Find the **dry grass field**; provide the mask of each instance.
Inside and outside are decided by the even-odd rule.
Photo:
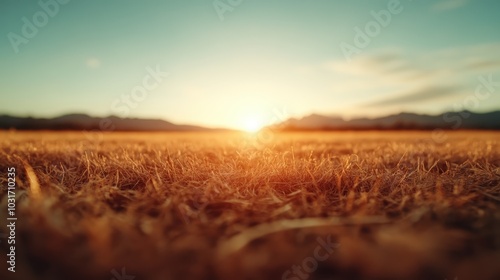
[[[443,143],[433,142],[430,132],[354,132],[288,133],[268,135],[265,141],[243,133],[111,133],[96,141],[88,141],[81,132],[0,132],[0,232],[6,234],[7,196],[7,168],[16,167],[17,182],[16,273],[10,273],[4,268],[9,248],[4,238],[0,245],[1,279],[100,279],[133,280],[204,279],[449,279],[500,279],[500,132],[447,132],[448,140]]]

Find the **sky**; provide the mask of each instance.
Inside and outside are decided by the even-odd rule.
[[[71,113],[82,113],[102,117],[112,115],[135,118],[161,118],[175,123],[234,128],[263,125],[314,113],[352,118],[362,116],[374,117],[402,112],[436,114],[446,111],[468,110],[482,112],[500,109],[500,2],[496,0],[440,0],[436,1],[388,0],[365,1],[297,0],[143,0],[44,0],[38,1],[2,0],[0,7],[0,113],[20,116],[51,117]]]

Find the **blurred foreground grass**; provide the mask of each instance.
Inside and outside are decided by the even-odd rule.
[[[447,132],[448,142],[438,143],[432,141],[431,132],[375,132],[289,133],[268,135],[266,139],[239,133],[110,133],[89,142],[83,133],[56,132],[0,132],[0,220],[3,225],[7,212],[7,167],[15,167],[18,175],[17,204],[17,262],[15,275],[3,268],[0,273],[1,279],[114,279],[113,269],[121,273],[123,268],[137,279],[455,279],[500,279],[500,132]],[[336,245],[331,252],[322,247],[322,260],[314,254],[324,241]],[[6,263],[7,243],[2,241],[0,261]],[[6,234],[6,227],[2,225],[0,232]]]

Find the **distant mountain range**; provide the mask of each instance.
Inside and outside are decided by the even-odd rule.
[[[410,129],[417,129],[426,130],[438,128],[447,129],[475,129],[500,130],[500,111],[496,111],[487,113],[475,113],[468,111],[450,112],[437,115],[425,115],[410,113],[403,113],[376,118],[361,118],[349,120],[345,120],[340,117],[333,117],[314,114],[298,119],[292,118],[274,126],[273,128],[283,130],[366,130],[370,129],[387,130]]]
[[[500,111],[485,113],[475,113],[468,111],[461,112],[450,112],[437,115],[425,115],[410,113],[403,113],[376,118],[361,118],[346,120],[340,117],[314,114],[299,119],[291,118],[270,128],[277,130],[289,131],[326,130],[390,130],[411,129],[426,130],[438,128],[447,129],[475,129],[500,130]],[[105,118],[93,117],[83,114],[70,114],[50,119],[44,118],[19,117],[0,115],[0,129],[35,130],[91,130],[114,131],[217,131],[230,129],[214,129],[191,125],[181,125],[158,119],[121,118],[114,116]]]
[[[92,117],[84,114],[70,114],[50,119],[41,118],[23,117],[16,117],[4,115],[0,115],[0,129],[35,130],[90,130],[113,131],[203,131],[214,130],[205,127],[189,125],[180,125],[158,119],[121,118],[113,116],[105,118]]]

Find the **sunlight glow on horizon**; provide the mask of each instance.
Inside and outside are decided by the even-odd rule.
[[[239,128],[247,132],[253,133],[257,132],[262,129],[265,125],[264,117],[261,115],[257,113],[252,113],[254,114],[249,114],[242,119],[241,124]]]

